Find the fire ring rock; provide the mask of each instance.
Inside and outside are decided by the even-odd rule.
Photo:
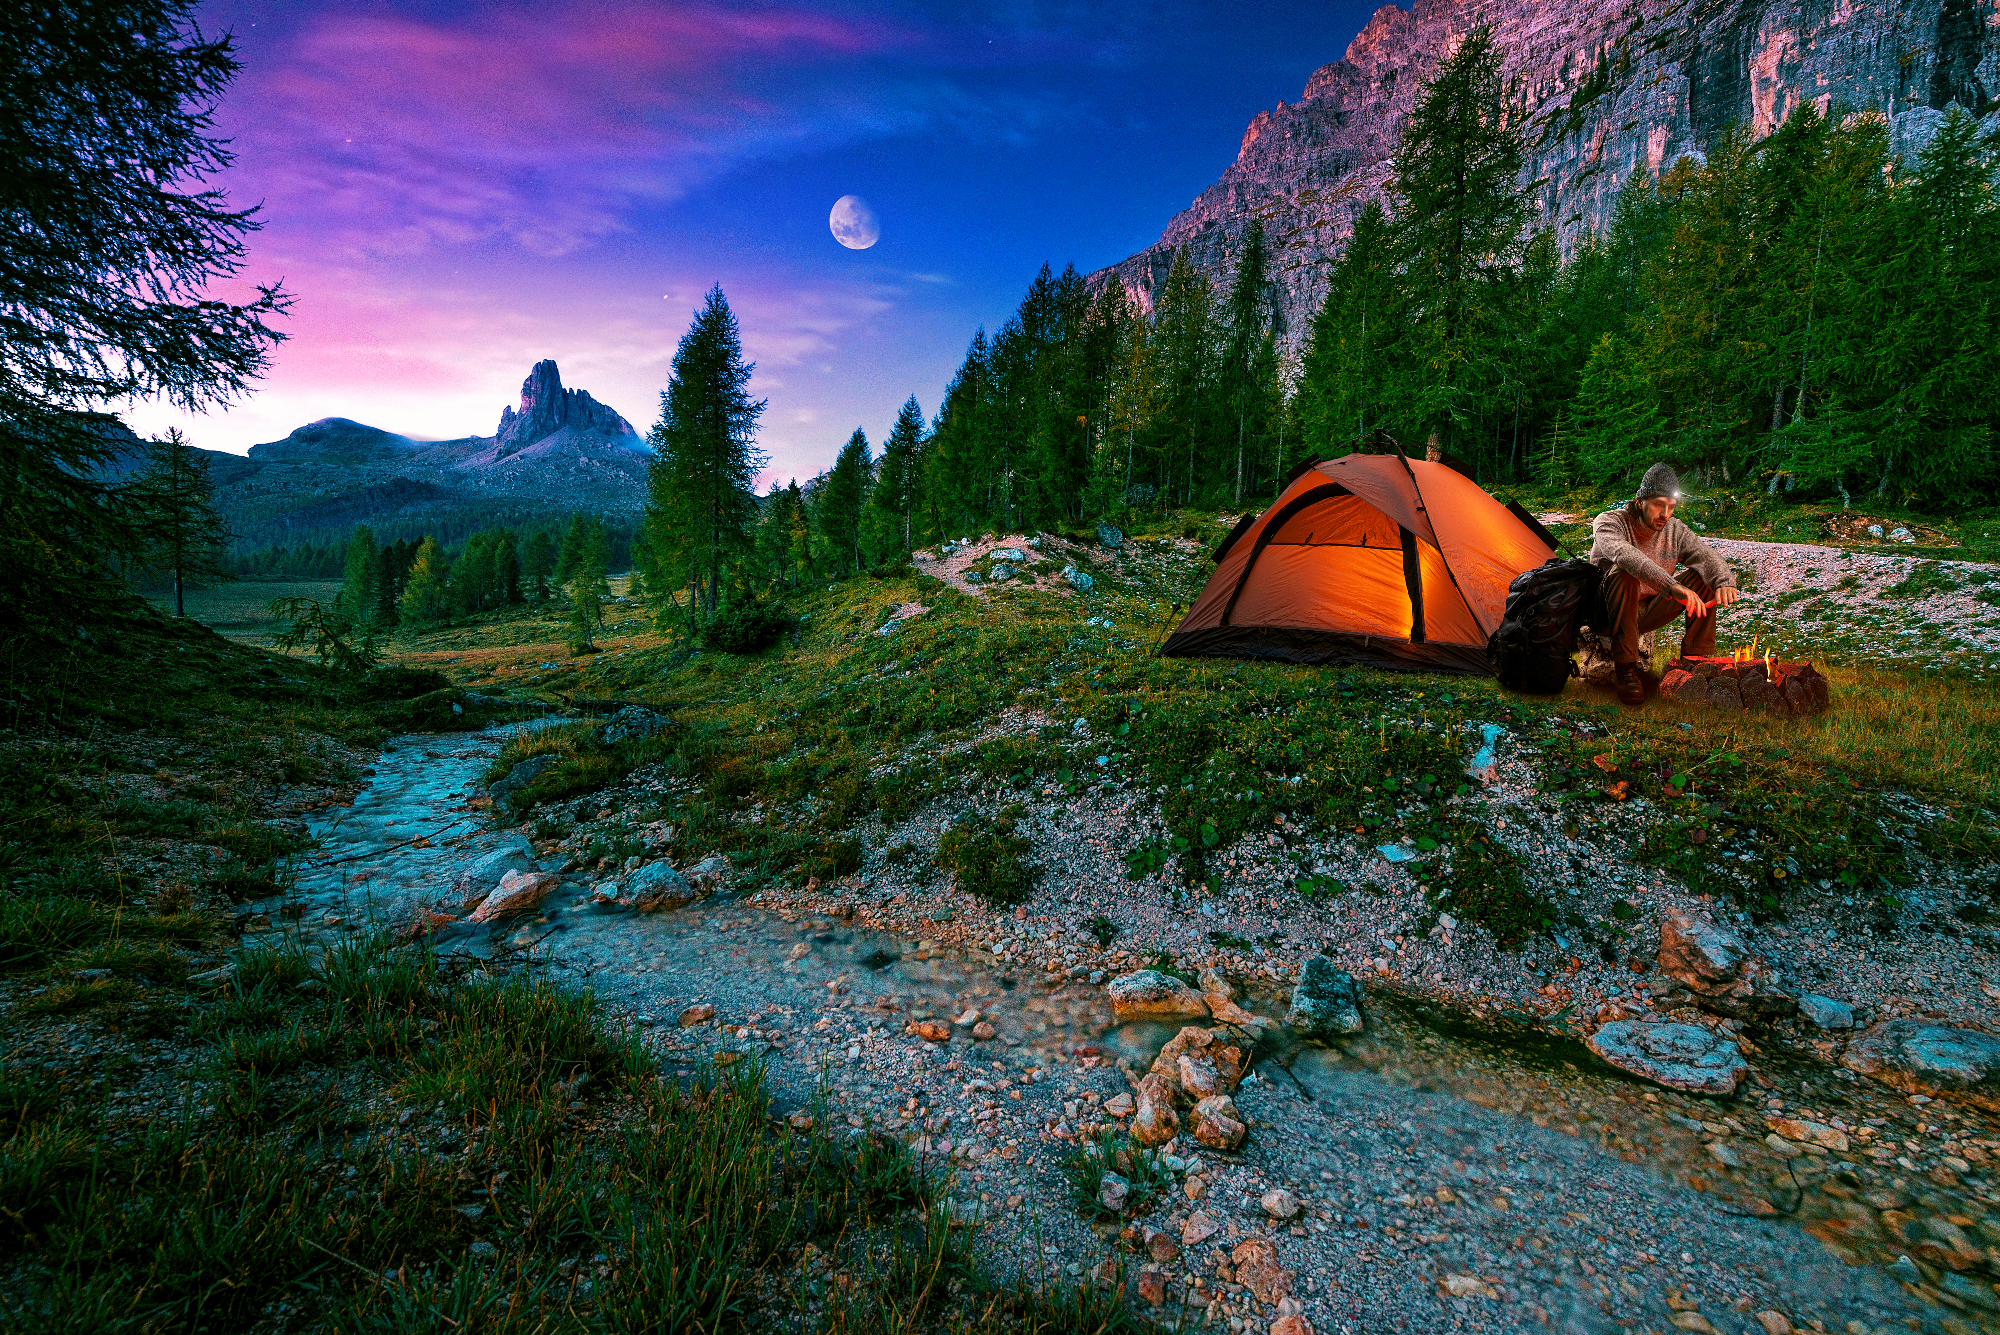
[[[1203,995],[1176,977],[1155,970],[1145,969],[1126,974],[1112,980],[1107,988],[1116,1020],[1144,1019],[1207,1018],[1209,1011]]]
[[[1733,1093],[1748,1068],[1733,1041],[1702,1026],[1625,1020],[1605,1024],[1585,1041],[1590,1050],[1613,1066],[1672,1089],[1712,1094]]]
[[[1360,990],[1353,977],[1324,956],[1315,955],[1307,961],[1294,991],[1285,1023],[1308,1038],[1322,1039],[1360,1033],[1365,1026],[1360,1007]]]
[[[1956,1095],[1989,1110],[2000,1111],[2000,1039],[1977,1031],[1901,1020],[1880,1022],[1850,1042],[1841,1062],[1846,1067],[1904,1092]]]

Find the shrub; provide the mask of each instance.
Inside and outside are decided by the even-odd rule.
[[[706,619],[700,630],[700,640],[705,647],[734,654],[753,654],[769,647],[794,628],[797,619],[787,610],[775,605],[749,603],[724,608]]]
[[[990,820],[976,812],[959,817],[941,840],[935,864],[956,874],[958,887],[974,895],[999,904],[1010,905],[1029,898],[1040,871],[1025,859],[1032,843],[1016,835],[1016,817],[1008,812]]]

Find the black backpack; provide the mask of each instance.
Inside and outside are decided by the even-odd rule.
[[[1543,565],[1520,574],[1510,583],[1501,624],[1487,642],[1488,664],[1502,687],[1528,695],[1558,695],[1573,670],[1571,661],[1579,625],[1597,605],[1601,570],[1587,560],[1552,558]]]

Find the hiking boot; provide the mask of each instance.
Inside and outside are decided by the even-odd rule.
[[[1617,697],[1621,704],[1632,707],[1640,706],[1645,702],[1647,692],[1646,675],[1638,662],[1620,663],[1616,669],[1614,683]]]

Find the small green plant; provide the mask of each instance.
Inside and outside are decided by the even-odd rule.
[[[1092,1139],[1084,1140],[1065,1153],[1059,1164],[1077,1208],[1089,1217],[1113,1219],[1138,1212],[1156,1193],[1172,1184],[1173,1175],[1157,1150],[1137,1145],[1115,1126],[1108,1126]],[[1115,1173],[1125,1181],[1127,1187],[1122,1207],[1114,1210],[1104,1202],[1104,1176]]]
[[[1118,926],[1104,915],[1100,914],[1090,919],[1085,925],[1085,932],[1095,940],[1100,948],[1108,949],[1118,933]]]
[[[1126,855],[1125,863],[1128,879],[1136,881],[1141,880],[1164,869],[1178,853],[1185,851],[1188,846],[1187,840],[1176,837],[1172,840],[1162,839],[1151,840],[1135,848]]]
[[[968,812],[957,818],[941,840],[935,864],[955,874],[960,889],[997,904],[1014,904],[1029,898],[1039,877],[1039,869],[1026,859],[1033,844],[1016,834],[1017,818],[1008,811],[990,819],[977,812]]]
[[[1504,949],[1514,949],[1527,937],[1555,926],[1556,906],[1526,888],[1518,859],[1508,848],[1479,825],[1469,822],[1451,827],[1444,836],[1451,850],[1448,876],[1440,876],[1431,896],[1438,906],[1487,929]],[[1428,836],[1420,836],[1417,844],[1440,845]]]

